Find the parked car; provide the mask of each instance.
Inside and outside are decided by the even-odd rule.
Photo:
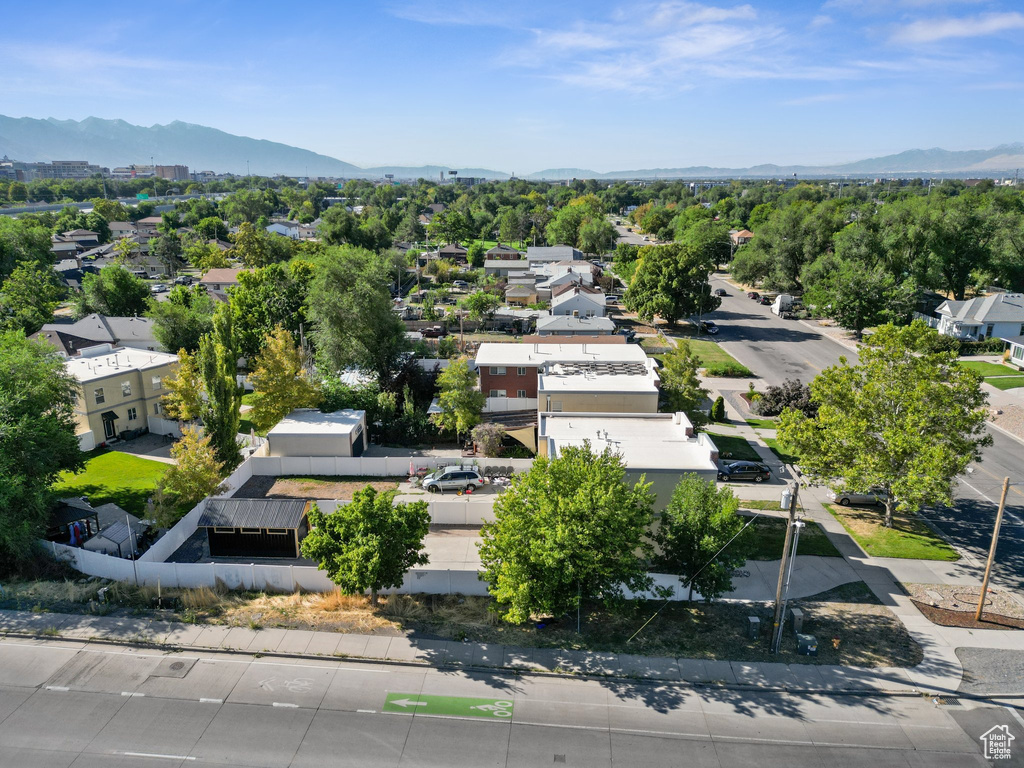
[[[469,285],[467,281],[461,280],[454,280],[451,285],[454,288],[463,290],[468,289]]]
[[[865,492],[846,492],[838,494],[831,489],[827,491],[827,495],[830,500],[838,503],[843,506],[849,506],[850,504],[861,505],[875,505],[883,503],[884,490],[879,488],[873,488]]]
[[[644,235],[642,239],[643,239],[644,242],[649,241],[650,239],[648,236]]]
[[[616,303],[620,301],[622,297],[618,294],[606,294],[606,302],[611,303]]]
[[[189,275],[181,275],[176,277],[174,281],[174,285],[181,285],[186,286],[191,285],[196,281],[193,277]]]
[[[753,480],[758,483],[771,479],[771,469],[763,463],[748,461],[737,461],[720,467],[718,475],[719,481]]]
[[[621,328],[616,331],[616,334],[624,336],[628,342],[633,342],[636,336],[636,332],[631,328]]]
[[[422,487],[429,492],[443,492],[447,490],[464,491],[472,491],[484,484],[484,480],[477,470],[470,468],[468,469],[456,466],[450,466],[438,470],[426,476],[423,481]]]
[[[719,288],[714,290],[714,295],[721,297],[725,297],[728,295],[725,289]]]
[[[773,299],[768,296],[760,296],[758,300],[757,300],[759,304],[769,306],[773,305]]]
[[[751,291],[747,293],[747,297],[751,299],[756,300],[760,298],[760,294],[755,291]]]
[[[701,330],[706,333],[711,334],[716,334],[719,332],[719,328],[713,321],[707,320],[709,321],[701,321]]]
[[[444,326],[436,325],[435,326],[424,328],[421,332],[424,338],[440,338],[448,335],[443,327]]]
[[[168,292],[169,288],[166,284],[160,283],[156,283],[151,286],[151,293],[155,294],[160,293]]]

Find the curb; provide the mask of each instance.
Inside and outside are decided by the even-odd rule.
[[[1006,436],[1024,445],[1024,438],[1010,432],[1004,428],[1000,427],[990,420],[986,420],[986,424],[991,428],[996,430]]]
[[[123,641],[100,637],[84,639],[27,632],[6,631],[0,637],[33,639],[45,641],[52,640],[74,641],[114,646],[164,650],[170,653],[185,653],[190,652],[249,656],[255,659],[268,658],[297,659],[315,661],[355,662],[365,664],[384,664],[397,667],[411,667],[510,673],[519,676],[525,675],[576,680],[613,680],[636,681],[648,684],[681,686],[696,689],[735,690],[739,691],[838,696],[874,696],[909,697],[955,695],[962,698],[987,698],[976,695],[960,694],[955,692],[927,690],[915,685],[915,689],[858,688],[854,689],[796,688],[780,685],[734,684],[710,681],[698,682],[616,674],[570,673],[518,667],[461,665],[423,661],[378,659],[373,657],[323,655],[269,651],[252,651],[160,643],[153,641]],[[1003,698],[1024,697],[1023,693],[1018,695],[1012,694],[997,694]]]

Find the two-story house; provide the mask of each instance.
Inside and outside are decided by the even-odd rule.
[[[80,390],[74,413],[80,447],[86,451],[115,439],[124,434],[145,428],[160,434],[177,434],[177,425],[162,418],[160,399],[168,393],[163,381],[177,371],[178,355],[130,348],[115,348],[109,345],[100,345],[82,350],[80,356],[68,359],[65,364],[67,371],[77,380]]]
[[[604,317],[606,312],[606,298],[604,293],[599,289],[579,284],[572,283],[552,289],[551,310],[553,315],[566,315],[582,317]]]

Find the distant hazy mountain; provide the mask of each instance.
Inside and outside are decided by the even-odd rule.
[[[167,125],[137,126],[121,120],[109,120],[91,117],[81,121],[0,117],[0,155],[23,161],[82,160],[108,167],[149,163],[151,156],[157,164],[186,164],[192,170],[245,173],[247,164],[252,173],[262,175],[321,176],[347,178],[378,178],[391,173],[397,178],[436,178],[458,169],[458,175],[496,179],[510,178],[506,172],[480,168],[452,168],[445,166],[383,166],[362,168],[325,155],[279,143],[234,135],[208,127],[176,121]],[[768,164],[744,168],[728,168],[701,166],[616,171],[603,173],[577,168],[548,169],[527,175],[525,179],[607,179],[699,178],[868,175],[893,173],[998,175],[1024,167],[1024,144],[1016,143],[985,150],[949,151],[941,149],[911,150],[893,155],[828,166],[783,166]]]

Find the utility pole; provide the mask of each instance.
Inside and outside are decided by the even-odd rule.
[[[1004,512],[1006,499],[1009,487],[1009,477],[1004,477],[1000,501],[994,526],[993,534],[980,593],[979,601],[975,617],[975,621],[981,621],[992,567],[997,547],[999,533]]]
[[[786,581],[787,568],[786,567],[792,539],[798,501],[799,483],[795,482],[791,487],[791,491],[788,522],[780,567],[775,600],[775,607],[772,631],[772,652],[776,652],[777,646],[776,637],[781,638],[781,628],[784,620],[783,609],[783,591]]]

